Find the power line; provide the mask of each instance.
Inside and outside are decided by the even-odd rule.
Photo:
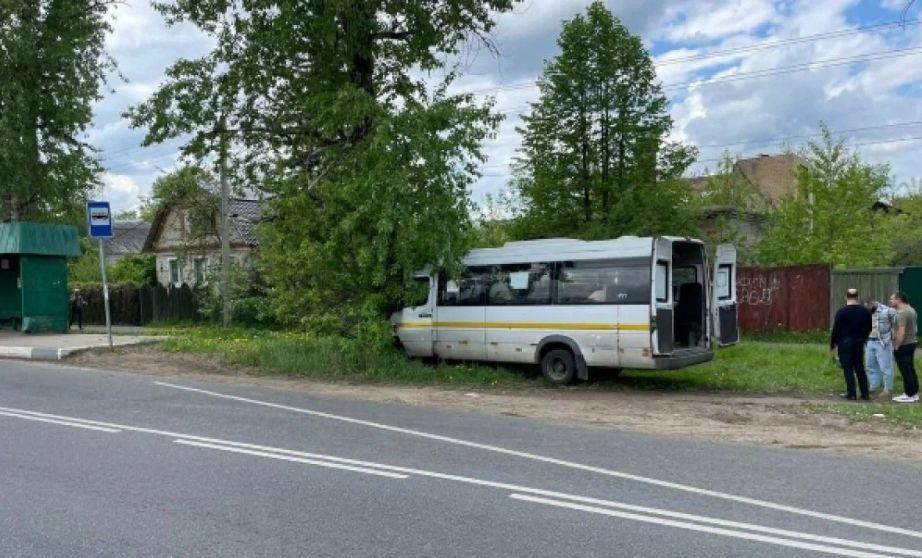
[[[696,145],[700,148],[723,148],[741,145],[760,145],[796,139],[806,139],[820,136],[820,133],[811,133],[776,137],[762,140],[749,140],[719,144],[706,144]],[[918,126],[922,125],[922,121],[911,121],[888,124],[830,131],[831,135],[838,135],[862,132],[901,127],[905,127]]]
[[[710,58],[750,52],[822,40],[829,38],[835,38],[872,31],[881,31],[889,29],[901,29],[907,26],[919,25],[922,20],[916,19],[907,22],[899,21],[828,32],[759,43],[752,45],[714,51],[703,54],[665,60],[658,62],[657,65],[668,65],[698,61]]]
[[[922,47],[912,47],[848,57],[840,57],[779,67],[740,73],[716,78],[695,80],[662,85],[663,91],[669,91],[756,79],[805,71],[824,69],[864,62],[922,54]],[[532,103],[525,105],[520,105],[497,111],[506,114],[526,111],[532,108]]]
[[[922,140],[922,135],[878,140],[850,144],[851,149],[861,147],[894,143],[903,143]],[[481,174],[481,178],[509,178],[513,173],[506,173],[485,173]],[[714,157],[716,158],[697,159],[694,163],[699,163],[718,162],[723,160],[723,157]]]
[[[901,15],[900,20],[905,27],[906,21],[906,15],[915,2],[915,0],[909,0],[901,12]]]
[[[879,140],[850,144],[849,147],[854,148],[876,145],[895,143],[903,143],[922,140],[922,135],[912,136]],[[721,156],[716,158],[701,159],[694,161],[697,163],[718,162],[724,159]]]
[[[807,63],[803,63],[798,65],[817,64],[833,62],[851,63],[877,59],[879,57],[887,57],[891,55],[902,55],[913,50],[919,50],[919,46],[910,48],[898,49],[876,53],[869,53],[852,57],[842,57]],[[738,49],[729,49],[695,57],[689,57],[662,62],[656,65],[666,65],[674,63],[695,61],[708,58],[727,55],[736,52],[749,52],[766,48],[777,45],[773,44],[758,48],[752,47],[742,47]],[[538,84],[536,79],[531,81],[472,90],[461,93],[478,94],[509,91],[534,87]],[[686,85],[685,83],[664,85],[664,88],[677,87]],[[911,20],[911,25],[917,25],[922,24],[922,20]],[[899,24],[898,23],[882,24],[891,28]],[[868,29],[876,26],[871,26],[863,29]],[[781,67],[776,70],[785,69]],[[687,82],[691,84],[696,82]],[[783,45],[783,42],[779,41]]]

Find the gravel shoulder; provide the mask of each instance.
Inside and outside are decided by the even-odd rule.
[[[837,402],[828,398],[711,393],[659,392],[618,389],[590,384],[569,388],[467,389],[328,382],[285,376],[267,376],[252,368],[231,366],[214,357],[161,351],[155,345],[120,349],[115,352],[86,352],[68,359],[65,364],[95,369],[122,371],[178,379],[188,379],[304,392],[321,397],[396,403],[546,420],[570,424],[679,437],[691,437],[716,441],[846,453],[876,458],[922,461],[922,431],[882,422],[853,421],[845,416],[815,411],[817,406]]]

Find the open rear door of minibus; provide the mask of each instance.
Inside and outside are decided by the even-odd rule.
[[[653,266],[652,319],[655,325],[652,337],[653,351],[655,355],[670,355],[675,351],[674,330],[674,305],[671,280],[672,274],[672,242],[669,238],[655,237],[653,251]]]
[[[714,338],[719,346],[735,345],[739,340],[737,289],[737,252],[735,246],[731,244],[717,245],[713,276],[713,290],[711,302],[712,306],[711,311],[713,326]]]

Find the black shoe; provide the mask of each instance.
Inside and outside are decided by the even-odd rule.
[[[856,394],[843,393],[838,396],[841,398],[847,400],[856,401],[857,399]]]
[[[863,394],[865,395],[861,395],[860,399],[863,401],[870,401],[870,397],[869,394]]]

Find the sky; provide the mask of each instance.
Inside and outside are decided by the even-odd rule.
[[[674,119],[673,138],[698,147],[701,155],[689,174],[700,175],[712,171],[724,153],[743,157],[777,153],[815,138],[822,122],[869,162],[889,165],[894,188],[899,192],[922,191],[922,166],[918,163],[922,145],[922,0],[911,6],[904,25],[899,24],[902,10],[910,0],[606,0],[605,5],[635,34],[641,36],[654,59]],[[127,108],[147,98],[165,79],[165,71],[176,59],[198,57],[210,50],[210,41],[191,25],[168,27],[146,0],[124,0],[112,14],[113,31],[107,45],[125,79],[112,76],[96,109],[88,140],[100,148],[104,169],[102,197],[111,201],[116,211],[135,209],[155,179],[175,167],[182,140],[141,148],[144,130],[132,130],[122,115]],[[465,72],[453,89],[495,97],[497,109],[505,115],[495,137],[483,145],[489,159],[471,193],[475,201],[506,188],[510,163],[519,144],[520,116],[539,95],[533,82],[558,51],[556,41],[561,22],[584,10],[591,0],[523,0],[512,12],[499,15],[493,36],[499,55],[475,48],[462,58]]]

